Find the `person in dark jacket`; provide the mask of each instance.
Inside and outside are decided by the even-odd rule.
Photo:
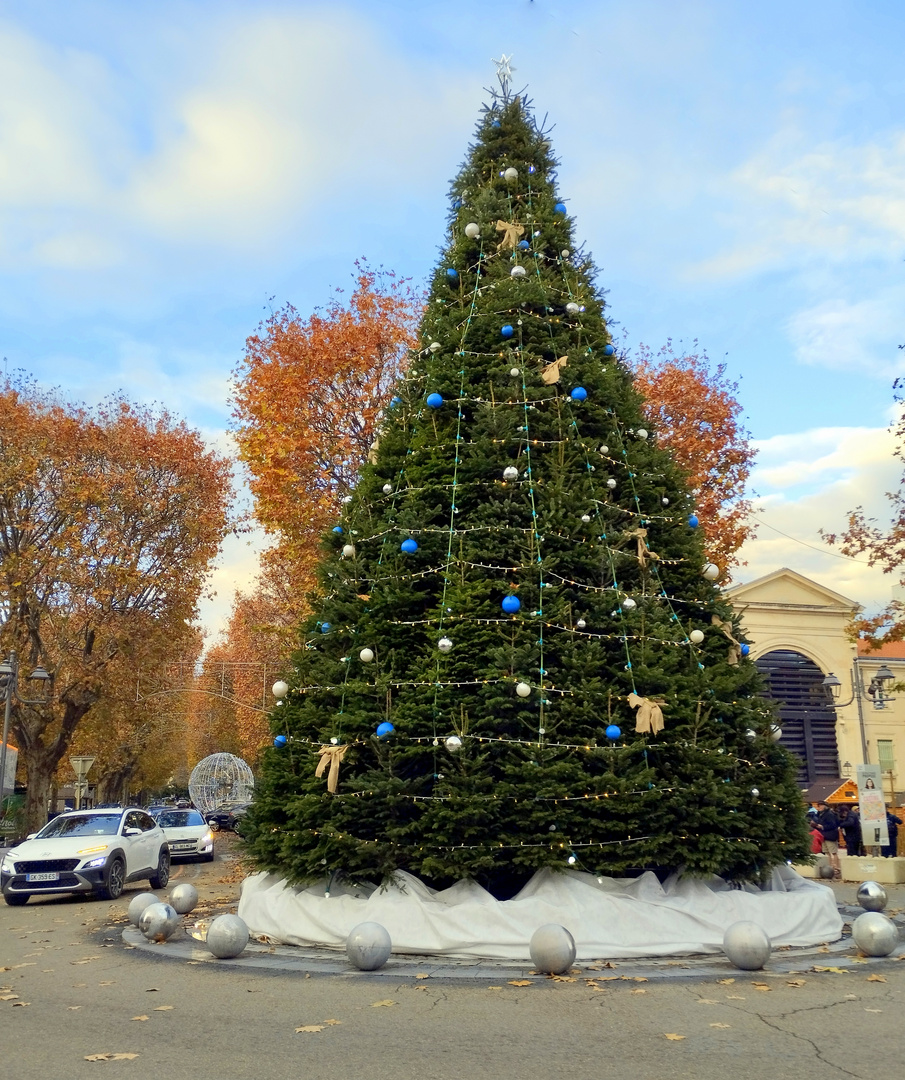
[[[887,857],[895,857],[897,854],[897,847],[898,825],[903,824],[902,819],[891,812],[891,808],[887,804],[886,811],[886,816],[889,842],[888,846],[882,847],[881,852],[882,856]]]
[[[859,857],[862,853],[862,835],[860,819],[857,806],[841,805],[838,814],[840,828],[845,840],[846,854]]]
[[[823,836],[823,854],[827,855],[829,863],[833,870],[834,878],[841,878],[841,870],[838,853],[839,823],[836,813],[822,800],[818,804],[817,825]]]

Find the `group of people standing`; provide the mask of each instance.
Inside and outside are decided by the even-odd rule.
[[[861,822],[857,804],[841,804],[836,809],[830,808],[826,802],[819,802],[816,809],[812,808],[808,810],[812,840],[812,854],[826,854],[836,877],[841,877],[839,858],[840,832],[844,840],[844,844],[847,854],[856,856],[864,854]],[[887,807],[886,814],[889,843],[880,850],[883,857],[891,857],[897,855],[898,827],[904,822]]]

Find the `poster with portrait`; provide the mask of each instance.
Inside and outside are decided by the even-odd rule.
[[[12,794],[15,786],[15,780],[17,768],[18,750],[14,747],[7,744],[6,748],[5,769],[5,776],[3,780],[2,788],[5,795]]]
[[[884,794],[882,787],[882,777],[879,765],[866,765],[860,764],[855,767],[858,787],[859,810],[862,829],[862,841],[865,846],[885,846],[889,844]]]

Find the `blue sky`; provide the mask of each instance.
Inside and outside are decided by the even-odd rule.
[[[448,181],[457,171],[494,70],[490,60],[507,52],[541,115],[550,114],[563,194],[609,290],[610,311],[630,345],[697,341],[736,378],[761,459],[755,480],[762,524],[740,581],[787,564],[872,607],[888,599],[890,582],[861,564],[819,552],[818,527],[835,528],[859,501],[878,513],[898,476],[888,434],[893,382],[905,363],[905,201],[905,6],[895,2],[795,3],[492,0],[439,3],[96,2],[0,2],[0,358],[90,403],[119,388],[132,398],[163,403],[224,446],[229,375],[268,303],[292,302],[303,313],[326,301],[360,255],[422,281],[443,238]],[[218,598],[204,613],[214,627],[253,566],[253,551],[234,541],[215,576]]]

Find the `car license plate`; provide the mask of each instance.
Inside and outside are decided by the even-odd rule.
[[[47,882],[59,880],[59,872],[43,872],[41,873],[32,873],[26,875],[26,881],[30,883],[37,882]]]
[[[196,845],[192,842],[188,843],[179,843],[170,845],[172,851],[176,852],[181,851],[193,850]]]

